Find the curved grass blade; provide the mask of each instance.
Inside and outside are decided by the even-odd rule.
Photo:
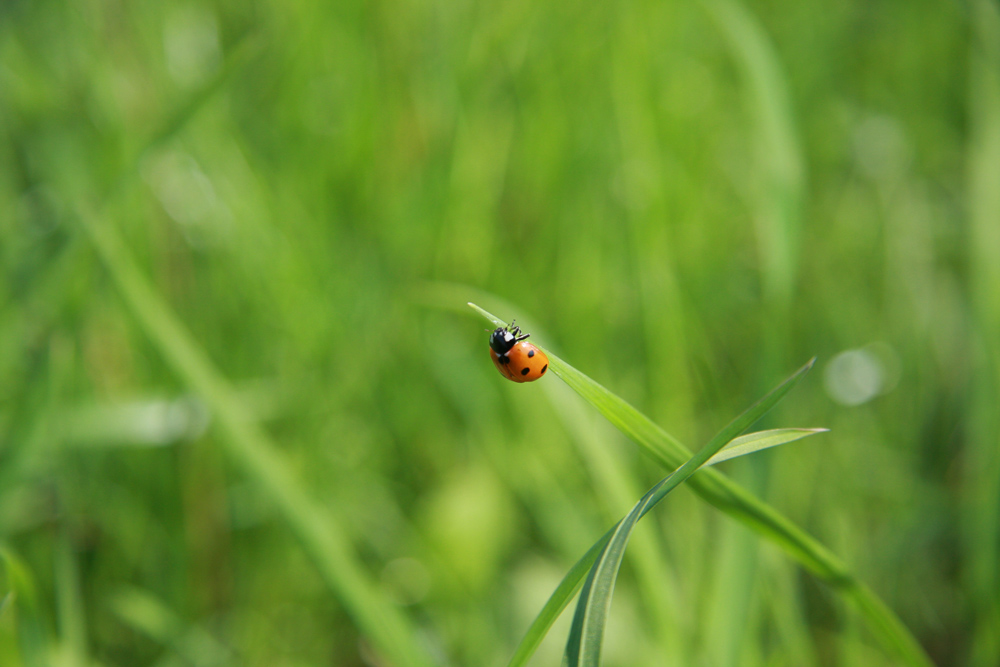
[[[717,471],[705,468],[687,482],[692,490],[708,502],[782,548],[787,554],[853,604],[883,646],[906,664],[916,667],[932,667],[933,663],[920,645],[891,609],[866,585],[855,577],[835,554],[772,507]],[[628,437],[669,469],[678,468],[691,454],[682,444],[632,406],[546,349],[550,364],[550,369]],[[497,326],[505,326],[503,321],[472,303],[471,307]],[[567,603],[550,600],[542,611],[547,614],[557,607],[556,615]],[[522,643],[541,639],[532,637],[536,627],[534,623]],[[520,646],[515,656],[522,654]]]
[[[786,428],[761,431],[752,433],[737,437],[728,443],[705,464],[707,466],[714,465],[734,458],[795,441],[819,433],[828,432],[828,429],[822,428],[807,429],[799,428]]]
[[[2,563],[7,591],[4,600],[4,612],[9,607],[14,607],[16,612],[16,629],[19,648],[25,665],[37,665],[46,664],[51,645],[51,638],[43,620],[35,579],[30,569],[14,552],[4,545],[0,545],[0,563]]]
[[[811,361],[728,425],[677,470],[650,489],[616,527],[608,543],[591,569],[580,596],[567,644],[566,656],[570,667],[598,667],[600,660],[600,651],[615,584],[628,541],[638,520],[670,492],[693,475],[699,468],[705,465],[737,435],[770,410],[798,381],[813,366]],[[780,444],[781,436],[755,438],[749,436],[735,446],[733,457]]]
[[[620,523],[615,525],[596,542],[572,567],[557,587],[531,625],[512,656],[507,667],[523,667],[534,653],[556,620],[571,600],[592,567],[619,528]],[[826,431],[825,429],[780,429],[754,433],[739,437],[731,441],[720,451],[706,462],[703,467],[711,466],[726,460],[778,445],[787,443]],[[642,518],[653,505],[647,505],[641,512],[638,518]]]

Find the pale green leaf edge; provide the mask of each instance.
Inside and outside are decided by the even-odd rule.
[[[740,436],[732,440],[720,451],[709,459],[705,466],[715,465],[735,458],[796,441],[812,435],[826,432],[830,429],[820,428],[807,429],[799,428],[785,428],[760,431]]]

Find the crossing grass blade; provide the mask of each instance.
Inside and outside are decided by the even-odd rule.
[[[706,501],[780,547],[791,557],[836,591],[856,608],[882,646],[904,664],[916,667],[931,667],[933,663],[920,645],[894,612],[865,584],[856,578],[836,555],[772,507],[717,471],[702,469],[687,482],[692,490]],[[665,467],[672,470],[681,466],[692,454],[683,445],[627,402],[550,352],[545,350],[550,362],[550,369],[627,436]],[[550,626],[569,600],[550,599],[516,651],[511,665],[524,664],[534,650],[526,645],[541,643],[537,631],[551,614]],[[472,308],[496,326],[505,326],[506,322],[470,302]],[[562,584],[556,591],[565,590]],[[576,590],[577,582],[569,593]]]
[[[699,468],[710,463],[735,436],[770,410],[798,381],[812,367],[810,362],[733,421],[676,471],[655,485],[614,528],[610,539],[592,567],[580,596],[567,644],[566,656],[569,667],[597,667],[615,584],[629,539],[637,521],[670,492],[693,475]],[[729,449],[730,457],[718,458],[722,460],[751,453],[802,437],[789,438],[789,434],[773,434],[763,436],[759,433],[743,438]]]
[[[509,667],[519,667],[525,665],[534,653],[556,620],[571,600],[592,567],[618,529],[617,525],[601,537],[572,567],[554,591],[526,633],[508,663]],[[763,431],[736,438],[706,463],[705,467],[713,465],[732,458],[796,440],[826,431],[824,429],[781,429],[772,431]],[[642,512],[639,518],[645,515],[651,505]],[[758,446],[752,445],[756,441]]]
[[[555,621],[569,603],[592,567],[618,529],[617,525],[601,537],[572,567],[554,591],[526,633],[509,662],[509,667],[520,667],[526,664],[540,644]],[[769,447],[787,443],[825,431],[823,429],[782,429],[775,431],[763,431],[736,438],[708,461],[704,467],[710,466],[740,455],[747,454]],[[751,448],[753,441],[759,441],[762,446]],[[648,506],[639,519],[652,507]],[[739,453],[728,455],[731,449]]]

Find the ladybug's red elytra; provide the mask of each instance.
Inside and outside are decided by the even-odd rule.
[[[491,359],[500,373],[510,380],[519,383],[534,381],[543,376],[547,370],[549,361],[544,352],[536,346],[524,340],[530,337],[519,328],[512,319],[510,326],[496,328],[490,336],[489,342]]]

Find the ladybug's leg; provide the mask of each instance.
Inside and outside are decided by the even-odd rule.
[[[529,337],[531,334],[522,334],[520,327],[515,324],[516,320],[512,320],[509,326],[508,325],[508,330],[515,336],[514,343],[519,342]]]

